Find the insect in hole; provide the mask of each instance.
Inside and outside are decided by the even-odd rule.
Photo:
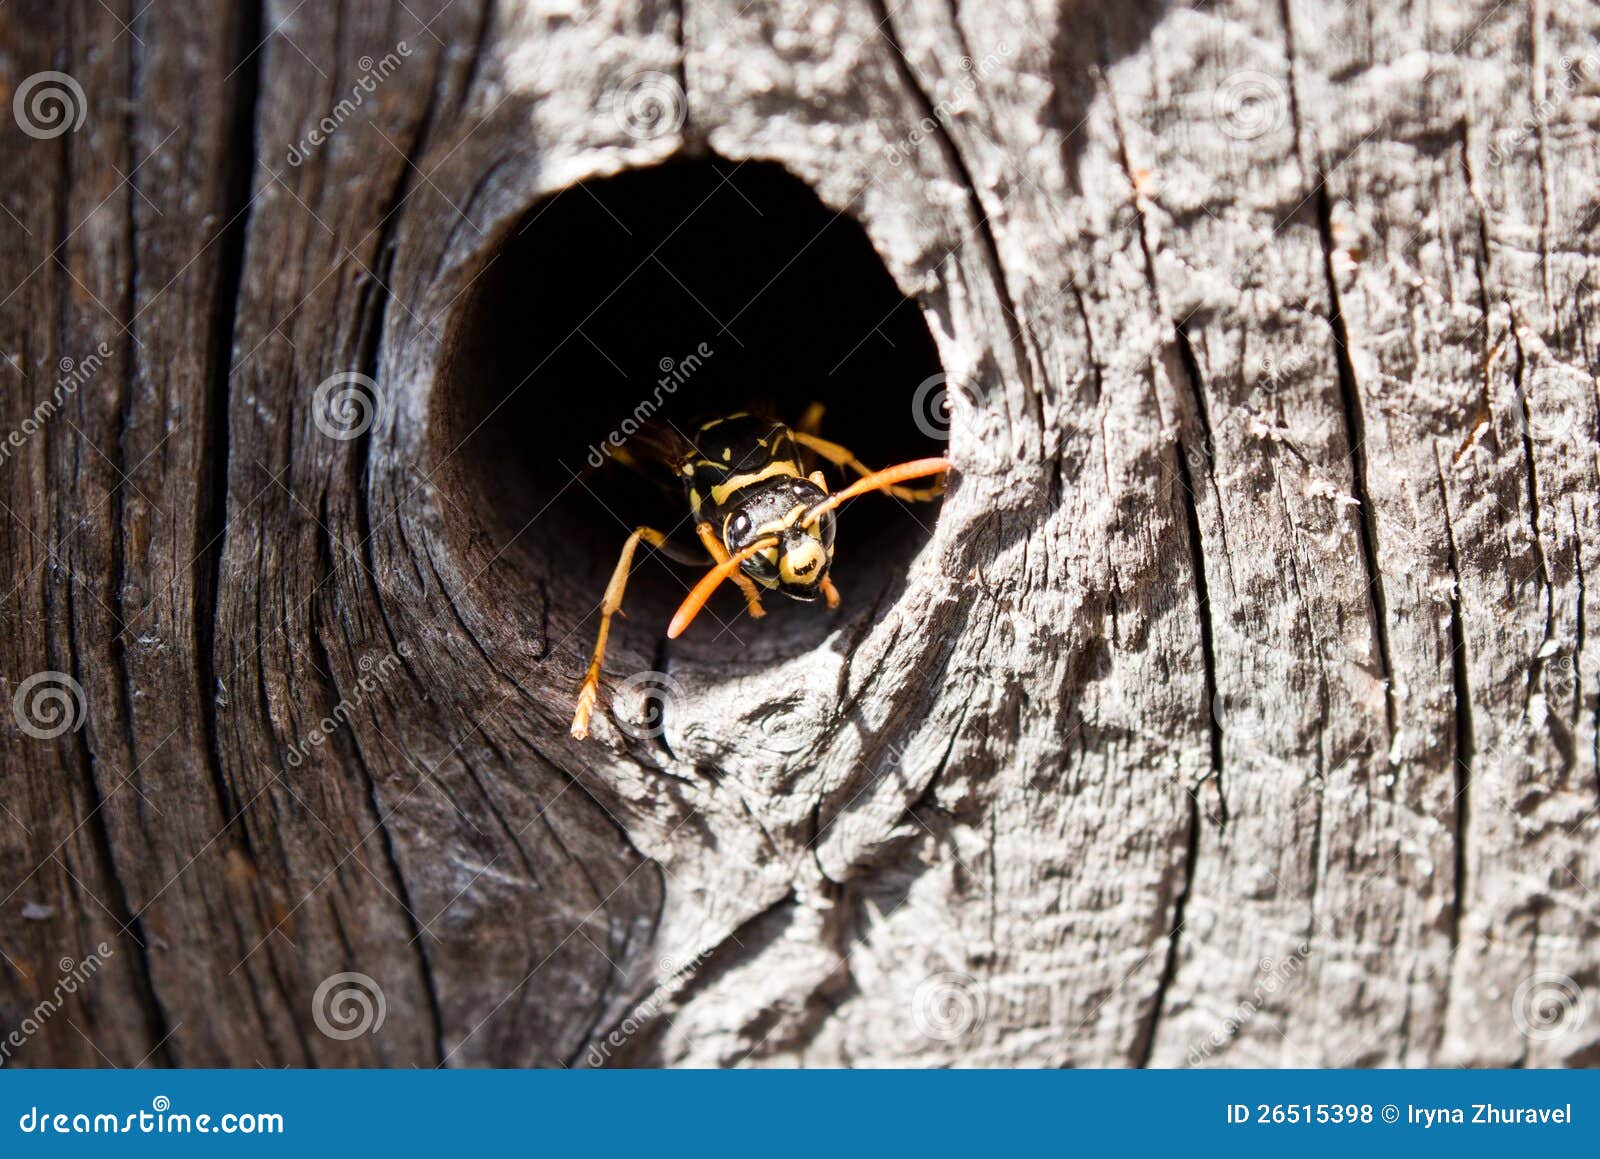
[[[745,411],[701,423],[681,445],[649,446],[650,453],[670,463],[683,484],[699,540],[713,565],[681,603],[668,628],[667,638],[676,638],[686,630],[721,582],[731,579],[740,587],[751,617],[763,618],[762,591],[775,591],[801,601],[823,598],[831,609],[838,606],[841,598],[829,575],[834,555],[835,510],[847,500],[877,490],[906,501],[929,501],[943,492],[943,481],[914,489],[904,483],[946,473],[950,464],[944,457],[922,458],[874,472],[845,447],[816,435],[822,408],[814,405],[796,427]],[[643,542],[672,559],[697,566],[707,562],[679,549],[662,531],[640,525],[627,537],[603,598],[593,657],[580,687],[570,733],[585,739],[596,702],[611,618],[619,611],[638,544]],[[822,470],[805,471],[804,453],[860,476],[849,485],[831,494]],[[624,463],[637,464],[632,453],[620,448],[612,453]]]

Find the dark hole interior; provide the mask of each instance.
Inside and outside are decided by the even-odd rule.
[[[813,400],[826,406],[821,435],[846,445],[871,467],[941,452],[945,446],[918,431],[911,404],[919,384],[942,369],[918,306],[900,294],[855,219],[826,209],[809,188],[775,164],[675,161],[574,187],[538,205],[474,285],[444,377],[434,454],[449,463],[443,475],[456,511],[474,513],[478,527],[453,529],[542,583],[546,597],[590,626],[623,539],[637,523],[658,527],[689,548],[696,544],[681,488],[611,462],[593,466],[612,431],[626,436],[645,402],[649,421],[690,433],[701,418],[749,408],[794,423]],[[926,538],[937,508],[868,495],[853,502],[841,515],[833,577],[845,597],[844,619],[866,614]],[[758,626],[748,621],[730,584],[680,644],[725,652],[735,645],[755,659],[808,649],[839,620],[818,607],[769,596],[769,617]],[[613,645],[651,654],[672,610],[700,572],[640,552]],[[628,449],[644,450],[644,436],[624,440]],[[830,488],[845,476],[828,466]]]

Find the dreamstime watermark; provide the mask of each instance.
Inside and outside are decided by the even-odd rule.
[[[358,663],[360,674],[351,695],[342,697],[327,716],[316,722],[288,751],[285,759],[290,766],[298,768],[312,751],[326,742],[331,735],[348,723],[353,713],[373,691],[377,690],[413,652],[412,644],[403,641],[392,651],[375,660],[370,656],[363,656]]]
[[[614,717],[620,730],[634,739],[645,740],[660,737],[665,731],[666,712],[676,701],[680,694],[679,683],[666,673],[648,669],[630,676],[619,685],[612,699]]]
[[[49,397],[37,403],[27,417],[0,442],[0,465],[4,464],[16,450],[21,448],[59,412],[66,400],[74,395],[97,374],[104,362],[113,352],[109,344],[102,340],[91,354],[77,360],[64,356],[57,365],[58,375]]]
[[[661,375],[651,396],[642,399],[630,414],[602,440],[588,449],[587,461],[590,467],[597,469],[647,423],[669,398],[713,356],[713,348],[703,340],[687,355],[677,360],[664,356],[657,364]]]
[[[12,698],[13,715],[20,730],[37,739],[50,740],[79,729],[86,718],[86,699],[84,689],[71,675],[63,672],[47,670],[30,675],[19,683]]]
[[[1510,415],[1518,430],[1537,443],[1566,442],[1586,427],[1587,404],[1592,400],[1593,380],[1586,371],[1566,366],[1541,366],[1532,372],[1528,387],[1510,410]]]
[[[338,1041],[349,1041],[367,1034],[377,1034],[381,1029],[387,1014],[386,998],[380,984],[368,974],[354,971],[331,974],[319,984],[313,996],[313,1020],[318,1030],[328,1038]]]
[[[903,137],[886,145],[885,152],[888,163],[896,168],[916,152],[922,143],[939,132],[962,102],[974,93],[979,82],[985,79],[1003,61],[1009,58],[1014,50],[1008,42],[1002,42],[997,48],[976,62],[966,56],[959,58],[960,71],[946,93],[930,112],[915,123]]]
[[[1225,134],[1237,140],[1254,140],[1282,126],[1287,116],[1288,98],[1283,83],[1269,74],[1255,70],[1241,70],[1231,74],[1213,91],[1211,100],[1212,114]]]
[[[381,398],[376,382],[370,377],[357,371],[342,371],[329,376],[320,383],[313,396],[313,421],[320,432],[330,438],[341,441],[357,438],[369,430],[380,414]]]
[[[923,1037],[943,1042],[953,1042],[971,1033],[983,1023],[987,1008],[987,994],[984,985],[970,975],[956,971],[942,971],[929,976],[918,985],[912,999],[912,1021]]]
[[[600,1040],[590,1046],[585,1059],[589,1066],[597,1068],[602,1066],[641,1029],[655,1020],[666,1006],[685,986],[699,966],[709,957],[711,950],[706,948],[685,964],[679,966],[672,958],[664,957],[660,960],[659,967],[664,979],[655,985],[648,995],[630,1009],[627,1015]]]
[[[1505,163],[1508,157],[1549,124],[1566,100],[1582,87],[1600,80],[1600,50],[1592,50],[1580,58],[1563,57],[1560,61],[1560,73],[1555,83],[1516,126],[1511,140],[1503,146],[1492,141],[1486,151],[1491,165],[1498,167]]]
[[[1301,972],[1309,956],[1310,944],[1302,941],[1281,961],[1266,957],[1259,961],[1259,976],[1249,997],[1237,1004],[1214,1030],[1204,1039],[1189,1048],[1188,1061],[1190,1065],[1197,1065],[1211,1058],[1216,1052],[1234,1039],[1242,1028],[1255,1017],[1266,1000],[1276,994]]]
[[[70,75],[56,71],[41,71],[28,76],[16,89],[12,100],[13,115],[20,129],[28,136],[38,140],[50,140],[81,128],[87,113],[87,101],[81,85]]]
[[[210,1113],[172,1112],[170,1097],[158,1095],[151,1100],[150,1109],[121,1114],[103,1111],[58,1111],[33,1105],[18,1118],[18,1129],[25,1135],[136,1134],[148,1135],[231,1134],[285,1134],[286,1127],[283,1114],[275,1112],[236,1112]]]
[[[1550,691],[1553,695],[1564,697],[1576,695],[1581,682],[1585,680],[1593,682],[1600,676],[1600,656],[1591,651],[1580,654],[1550,650],[1551,646],[1547,645],[1540,649],[1540,658],[1548,661],[1544,669]]]
[[[687,103],[683,90],[675,78],[659,71],[647,71],[632,75],[611,94],[610,113],[617,126],[627,135],[641,141],[653,140],[676,133],[683,127],[687,113]]]
[[[1264,736],[1268,728],[1262,712],[1245,712],[1243,705],[1229,703],[1232,699],[1219,690],[1212,698],[1211,707],[1213,720],[1226,735],[1243,740],[1255,740]]]
[[[1560,973],[1544,971],[1529,975],[1519,984],[1512,998],[1512,1018],[1519,1032],[1530,1041],[1550,1042],[1578,1031],[1586,1022],[1588,1017],[1588,1000],[1585,992],[1574,979]]]
[[[1315,360],[1310,350],[1294,348],[1278,358],[1268,354],[1262,356],[1249,383],[1252,394],[1259,394],[1269,398],[1276,397],[1287,383],[1303,379]]]
[[[59,963],[60,975],[51,993],[37,1004],[0,1042],[0,1062],[6,1061],[63,1008],[67,998],[77,993],[80,987],[87,983],[116,952],[109,944],[102,941],[83,960],[75,961],[69,957],[62,958]]]
[[[953,421],[952,386],[947,375],[941,372],[924,379],[912,393],[911,408],[913,423],[924,436],[941,441],[949,440]],[[973,383],[955,384],[954,392],[962,396],[975,410],[981,408],[986,400],[984,393]]]
[[[409,44],[401,39],[394,49],[375,61],[371,56],[362,56],[357,63],[362,73],[346,95],[299,140],[288,147],[286,159],[290,167],[297,167],[305,162],[319,146],[327,142],[356,112],[384,81],[388,80],[412,54]]]

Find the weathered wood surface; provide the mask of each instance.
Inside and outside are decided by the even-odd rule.
[[[16,433],[0,466],[0,692],[27,705],[0,721],[0,1034],[34,1024],[6,1059],[31,1064],[1593,1064],[1599,1061],[1600,663],[1588,638],[1597,535],[1596,250],[1600,11],[1578,0],[1417,4],[782,2],[216,5],[85,1],[0,7],[1,424]],[[959,478],[902,582],[857,592],[821,645],[783,655],[618,634],[608,681],[662,667],[675,684],[659,739],[629,736],[630,692],[583,745],[565,735],[605,569],[525,526],[514,542],[486,512],[501,502],[457,456],[473,352],[458,340],[484,270],[529,211],[556,189],[686,151],[779,162],[863,225],[891,275],[922,309],[956,390],[950,447]],[[28,134],[12,98],[49,69],[82,87],[81,126]],[[315,391],[344,371],[378,383],[369,427],[343,439]],[[43,671],[82,689],[59,736],[36,699]],[[669,114],[641,127],[617,109],[646,73]],[[318,143],[303,143],[375,69],[387,73]],[[381,991],[382,1032],[338,991]],[[40,422],[67,358],[83,380]]]

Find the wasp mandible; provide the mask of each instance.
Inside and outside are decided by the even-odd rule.
[[[944,474],[950,467],[946,457],[921,458],[874,472],[846,448],[815,434],[821,408],[813,407],[796,427],[746,411],[702,422],[675,449],[669,460],[682,482],[700,542],[713,565],[684,599],[668,627],[667,638],[677,638],[687,629],[717,587],[730,578],[739,586],[751,617],[763,618],[762,592],[771,590],[801,601],[825,600],[830,608],[838,607],[841,597],[830,576],[834,553],[835,511],[846,500],[878,490],[905,501],[928,501],[943,493],[943,480],[917,489],[903,485],[910,481]],[[638,545],[643,542],[670,558],[697,565],[704,562],[686,555],[659,530],[641,525],[628,536],[605,592],[593,656],[579,691],[570,734],[585,739],[598,692],[611,618],[619,610]],[[853,483],[831,494],[821,469],[806,471],[803,453],[860,476]]]

